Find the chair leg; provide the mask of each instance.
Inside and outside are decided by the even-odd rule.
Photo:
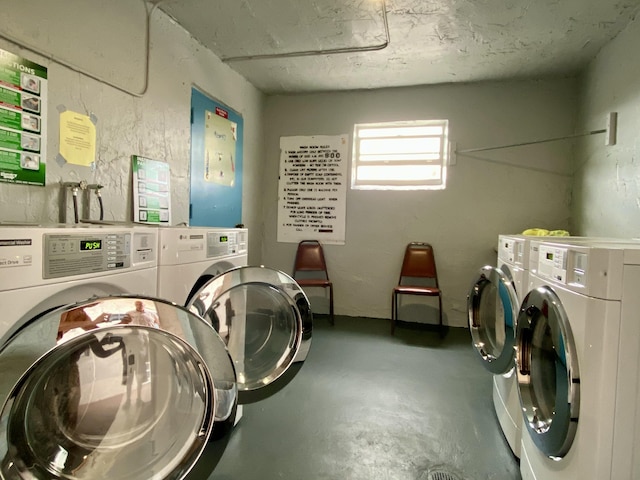
[[[391,335],[394,335],[397,313],[397,296],[395,292],[393,292],[392,295],[392,302],[391,323]]]
[[[438,296],[439,302],[439,333],[441,338],[445,337],[444,336],[443,316],[442,307],[442,296],[440,295]]]
[[[333,290],[332,285],[329,286],[330,300],[330,322],[332,326],[335,325],[334,312],[333,294]]]

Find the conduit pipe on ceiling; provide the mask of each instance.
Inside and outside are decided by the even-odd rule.
[[[360,47],[347,47],[322,50],[309,50],[283,53],[251,55],[228,57],[223,57],[222,61],[226,63],[239,61],[243,61],[261,59],[270,59],[309,56],[314,56],[334,54],[352,53],[356,53],[381,50],[387,47],[390,42],[390,37],[387,14],[386,4],[386,0],[381,0],[381,15],[384,27],[385,39],[383,43],[375,45]]]
[[[169,0],[159,0],[155,2],[151,2],[151,8],[149,9],[146,0],[140,0],[144,5],[147,12],[145,30],[145,38],[144,81],[142,90],[137,92],[128,89],[103,78],[71,63],[63,59],[56,57],[52,54],[41,50],[37,47],[30,45],[23,41],[0,32],[0,38],[5,40],[33,53],[44,57],[53,62],[111,87],[126,94],[136,97],[142,97],[147,92],[149,83],[150,58],[150,43],[151,17],[160,4]]]

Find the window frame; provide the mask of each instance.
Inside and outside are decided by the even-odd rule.
[[[351,188],[357,190],[441,190],[446,188],[446,181],[449,152],[448,129],[448,119],[433,119],[431,120],[420,120],[389,122],[361,123],[354,125],[351,177]],[[437,154],[437,158],[416,160],[361,160],[361,140],[392,139],[400,138],[413,139],[429,139],[438,138],[440,142],[439,152],[422,152],[418,155],[428,156]],[[438,177],[431,179],[424,178],[418,179],[363,179],[358,177],[358,167],[389,167],[391,162],[398,167],[413,167],[420,166],[437,167],[439,171]],[[403,129],[441,127],[441,133],[434,133],[415,135],[405,135],[361,136],[359,132],[374,129]]]

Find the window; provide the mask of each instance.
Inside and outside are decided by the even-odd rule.
[[[351,187],[355,189],[384,189],[393,190],[444,189],[446,185],[446,169],[448,150],[448,120],[425,120],[418,121],[366,124],[355,124],[354,135]]]

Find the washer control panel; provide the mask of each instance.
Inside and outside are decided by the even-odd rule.
[[[240,253],[238,246],[237,232],[233,231],[221,232],[207,232],[207,258],[213,258],[231,255]]]
[[[64,234],[45,234],[43,248],[43,279],[56,278],[109,271],[131,267],[131,233],[102,233]]]

